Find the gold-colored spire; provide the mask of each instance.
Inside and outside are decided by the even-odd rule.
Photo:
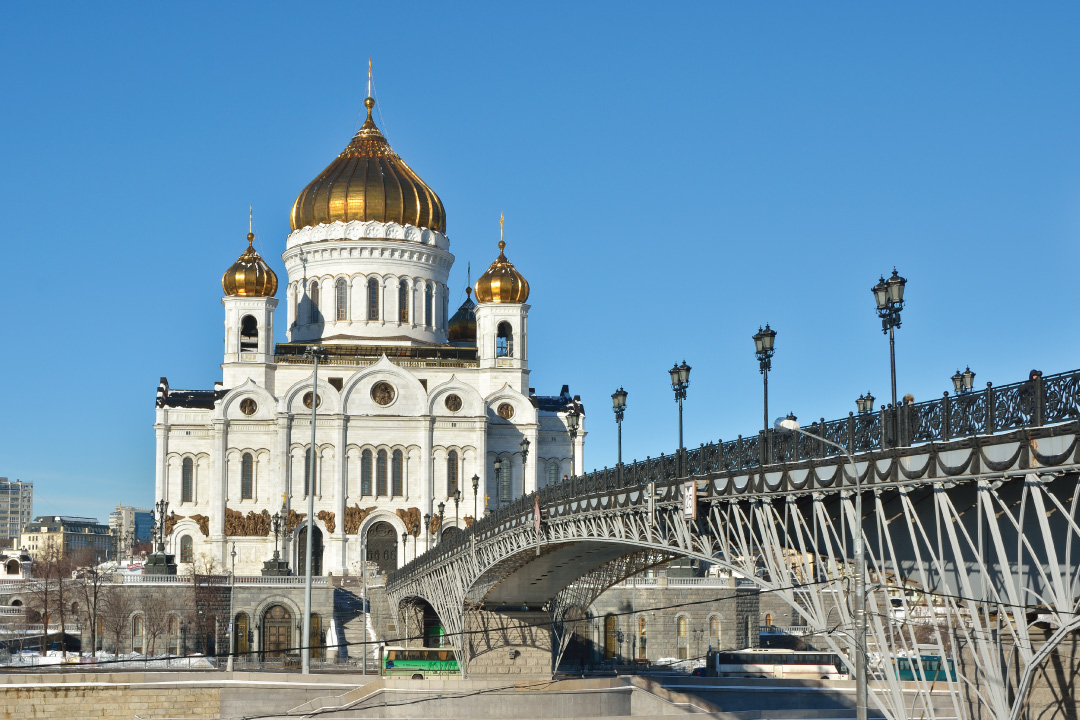
[[[498,246],[500,251],[499,255],[489,268],[478,280],[475,286],[477,303],[523,303],[527,301],[529,294],[529,284],[524,277],[505,256],[504,251],[506,244],[503,238],[504,215],[500,214],[500,239]]]
[[[391,222],[432,229],[441,232],[446,230],[445,210],[438,196],[393,150],[373,120],[372,113],[375,103],[372,93],[371,59],[369,57],[368,95],[363,102],[367,112],[366,119],[343,152],[317,177],[302,190],[293,205],[290,221],[292,230],[326,223],[357,221]]]
[[[222,286],[226,296],[259,297],[273,297],[276,293],[278,281],[276,275],[253,247],[253,207],[249,205],[249,231],[247,238],[249,244],[247,249],[223,275]]]

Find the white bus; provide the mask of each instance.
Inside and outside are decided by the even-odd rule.
[[[706,674],[713,677],[758,678],[789,678],[843,680],[851,678],[839,655],[834,653],[811,651],[795,651],[784,649],[748,649],[737,651],[710,651],[707,656]]]

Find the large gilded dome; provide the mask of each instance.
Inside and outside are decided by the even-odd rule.
[[[273,297],[276,293],[278,283],[277,276],[253,247],[254,234],[250,232],[247,236],[249,246],[237,260],[223,275],[222,286],[226,296],[261,297]]]
[[[500,254],[485,273],[480,277],[475,286],[476,298],[479,303],[525,303],[529,295],[529,285],[524,277],[505,256],[504,251],[506,243],[500,239],[499,246]]]
[[[392,149],[372,119],[373,98],[369,97],[365,100],[367,119],[342,153],[299,194],[290,213],[292,230],[337,221],[373,221],[415,226],[445,232],[445,212],[439,197]]]

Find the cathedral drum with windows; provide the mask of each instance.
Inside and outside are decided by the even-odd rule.
[[[254,247],[255,235],[249,230],[248,247],[222,278],[225,334],[221,381],[208,390],[176,390],[162,377],[156,398],[156,498],[169,501],[165,548],[180,561],[256,574],[278,549],[293,572],[304,573],[306,532],[312,532],[312,572],[337,575],[358,573],[364,560],[384,571],[395,569],[485,512],[581,469],[585,432],[579,428],[572,452],[566,414],[584,412],[565,385],[559,395],[538,396],[528,386],[528,282],[507,258],[501,237],[498,256],[467,295],[458,311],[449,318],[448,276],[453,262],[442,201],[392,149],[372,119],[373,99],[367,98],[367,119],[342,153],[297,196],[282,257],[289,277],[284,289],[288,341],[275,344],[274,327],[278,278]],[[317,388],[313,391],[312,344],[322,346]],[[308,494],[314,494],[315,518],[306,517]],[[311,447],[312,412],[316,415],[315,448]]]

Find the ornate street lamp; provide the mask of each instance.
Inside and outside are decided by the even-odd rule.
[[[418,549],[418,538],[420,531],[419,522],[414,522],[411,529],[414,540],[414,561],[416,560]]]
[[[474,522],[478,517],[478,494],[479,478],[477,474],[472,477],[472,487],[474,495]]]
[[[455,526],[460,527],[459,509],[459,505],[461,498],[462,494],[460,489],[456,489],[453,495],[455,506]]]
[[[520,443],[520,448],[522,456],[523,472],[523,496],[525,493],[525,488],[527,481],[527,460],[529,452],[530,442],[527,438],[523,438]]]
[[[402,556],[403,564],[408,562],[407,559],[407,541],[409,534],[407,529],[402,532],[402,543],[403,541]],[[415,558],[415,551],[414,556]]]
[[[856,401],[857,409],[860,414],[871,412],[873,409],[874,397],[869,391],[865,396],[861,395]]]
[[[959,394],[970,392],[973,388],[974,379],[976,374],[968,366],[962,374],[958,369],[951,379],[953,383],[955,392]]]
[[[671,383],[679,409],[678,413],[679,421],[679,440],[677,464],[677,476],[684,477],[683,466],[684,445],[683,440],[683,401],[686,397],[686,392],[689,382],[689,376],[691,369],[684,360],[681,365],[675,365],[669,372]]]
[[[872,290],[876,303],[878,315],[882,322],[882,332],[889,334],[892,407],[897,407],[896,384],[894,329],[901,327],[901,311],[904,306],[904,291],[907,280],[900,277],[894,267],[891,277],[887,280],[882,276]]]
[[[576,475],[576,441],[580,420],[580,416],[576,409],[573,409],[566,414],[566,424],[570,435],[571,447],[571,469],[570,476]]]
[[[502,485],[501,480],[501,475],[503,464],[502,458],[496,458],[493,464],[495,476],[495,482],[496,486],[495,489],[497,500],[501,503],[505,501],[501,496]],[[487,502],[485,502],[485,510],[487,510]]]
[[[234,628],[235,610],[234,602],[235,588],[235,563],[237,554],[235,542],[233,542],[230,554],[231,560],[230,585],[230,616],[228,625],[229,631],[229,655],[227,661],[227,671],[232,672],[234,661],[233,659],[236,652],[236,636]]]
[[[431,545],[431,513],[425,513],[424,518],[424,524],[426,540],[426,544],[429,550]]]
[[[774,354],[774,345],[776,333],[767,323],[763,330],[759,325],[759,331],[752,336],[755,346],[755,353],[759,363],[759,369],[763,377],[764,403],[764,428],[767,434],[769,427],[768,396],[768,373],[771,368],[771,359]]]
[[[439,521],[438,534],[436,540],[436,545],[441,541],[441,536],[443,532],[444,517],[445,509],[445,502],[440,502],[437,507],[438,507],[438,513]]]
[[[618,432],[617,451],[617,472],[621,485],[621,473],[622,469],[621,450],[621,426],[626,406],[626,400],[628,393],[621,387],[611,395],[613,406],[613,410],[616,419]]]

